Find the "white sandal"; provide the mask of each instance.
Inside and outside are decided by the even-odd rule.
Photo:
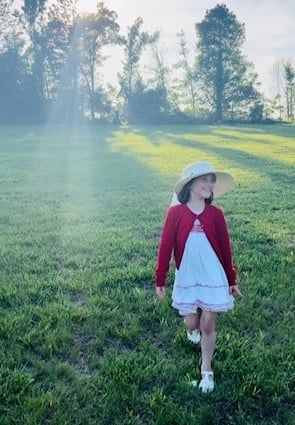
[[[198,329],[196,329],[191,332],[190,333],[187,329],[187,339],[191,342],[195,344],[196,344],[200,343],[201,339],[201,337],[200,333]]]
[[[214,375],[212,371],[201,371],[201,374],[202,378],[199,385],[199,389],[204,393],[208,393],[213,391],[214,387]]]

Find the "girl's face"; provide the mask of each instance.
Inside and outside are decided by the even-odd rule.
[[[215,175],[213,174],[209,174],[207,175],[201,176],[195,179],[192,184],[191,189],[191,196],[195,197],[196,199],[201,200],[209,198],[211,196],[216,179]]]

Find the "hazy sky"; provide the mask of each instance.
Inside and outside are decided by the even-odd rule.
[[[270,95],[272,85],[271,70],[272,65],[278,58],[295,59],[295,33],[294,29],[295,15],[295,0],[225,0],[221,1],[211,0],[105,0],[106,6],[117,12],[120,26],[124,34],[128,25],[129,27],[139,15],[144,21],[143,29],[151,32],[161,30],[161,45],[164,49],[169,63],[175,62],[177,56],[178,42],[176,35],[182,28],[185,32],[188,43],[192,50],[196,39],[195,32],[195,23],[202,21],[207,10],[215,7],[218,3],[226,4],[229,10],[235,14],[238,21],[245,24],[246,36],[246,41],[243,47],[243,51],[251,62],[255,64],[255,69],[258,73],[264,91]],[[96,0],[81,0],[77,3],[84,10],[95,10]]]

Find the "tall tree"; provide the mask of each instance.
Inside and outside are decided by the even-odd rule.
[[[22,28],[18,24],[19,22],[18,11],[13,9],[13,0],[0,0],[0,53],[2,53],[10,49],[11,49],[15,52],[18,51],[21,55],[23,48],[26,35]]]
[[[1,62],[0,90],[3,97],[1,105],[6,105],[6,112],[2,106],[1,119],[5,117],[16,122],[28,121],[31,117],[35,120],[40,118],[42,107],[42,100],[38,90],[43,85],[39,83],[38,75],[36,71],[33,78],[33,70],[36,69],[36,58],[41,49],[36,48],[33,28],[38,14],[38,1],[33,2],[25,1],[23,7],[13,10],[14,2],[10,0],[0,0],[0,42]]]
[[[138,87],[143,85],[138,70],[139,63],[144,49],[148,45],[155,42],[160,37],[158,32],[151,34],[141,30],[143,23],[143,19],[139,16],[128,29],[127,37],[123,37],[122,41],[125,46],[124,50],[125,56],[123,63],[123,73],[119,77],[119,81],[121,88],[121,93],[125,101],[126,118],[128,122],[130,118],[130,109],[132,101],[132,97]],[[136,94],[134,101],[137,96]]]
[[[44,35],[43,31],[46,25],[46,4],[49,0],[25,0],[22,9],[27,27],[27,31],[31,42],[31,58],[27,61],[31,63],[31,81],[35,82],[31,85],[32,95],[35,99],[36,110],[35,112],[36,116],[39,115],[40,120],[44,119],[46,106],[45,101],[44,90],[45,84],[44,80],[46,51],[46,38]],[[27,52],[28,56],[29,52]]]
[[[79,69],[85,82],[86,92],[88,93],[91,118],[94,120],[95,116],[95,105],[99,105],[102,101],[98,101],[98,96],[100,99],[102,90],[100,85],[97,82],[97,68],[103,66],[106,57],[102,53],[102,48],[107,45],[111,44],[115,44],[119,42],[119,38],[118,34],[120,28],[117,22],[117,14],[106,7],[104,2],[100,2],[97,7],[97,12],[93,14],[86,14],[79,18],[76,24],[75,31],[78,32],[80,38],[79,49],[80,60],[79,65]]]
[[[154,76],[153,80],[152,80],[158,93],[161,93],[162,105],[163,111],[162,111],[165,115],[169,114],[170,110],[170,105],[169,80],[170,70],[165,62],[165,55],[164,51],[160,47],[158,41],[157,41],[151,45],[152,57],[154,64],[151,68],[152,72]]]
[[[190,112],[194,117],[196,116],[197,108],[196,82],[196,77],[195,73],[194,68],[190,63],[189,54],[189,49],[186,40],[184,31],[183,30],[177,34],[179,41],[179,60],[176,67],[182,70],[184,77],[182,81],[182,86],[186,93],[185,94],[188,99],[189,106],[188,108]]]
[[[24,89],[25,69],[22,58],[17,49],[11,48],[0,54],[0,89],[1,93],[0,100],[0,123],[6,123],[21,122],[24,120],[24,116],[28,111],[30,107],[30,99],[25,106],[24,102],[25,98],[23,91]]]
[[[48,95],[51,100],[51,115],[51,120],[72,121],[81,119],[82,111],[78,80],[79,76],[78,66],[80,60],[79,49],[79,37],[76,36],[75,25],[78,18],[76,6],[77,0],[56,0],[54,4],[50,7],[49,13],[50,19],[46,28],[46,45],[47,49],[46,66],[46,84]]]
[[[282,58],[278,58],[274,63],[271,69],[271,73],[274,84],[274,97],[271,101],[271,106],[275,116],[279,116],[279,119],[282,119],[284,115],[286,119],[290,120],[294,119],[294,107],[295,99],[294,101],[295,92],[295,70],[294,65],[290,59]]]
[[[45,5],[47,1],[48,0],[24,0],[24,4],[23,8],[22,8],[28,21],[30,25],[33,25],[36,21],[38,17],[38,16],[42,15],[45,9]]]
[[[295,86],[295,69],[292,65],[290,61],[289,61],[285,64],[284,69],[286,87],[285,89],[286,103],[287,119],[290,120],[294,120],[294,108]]]
[[[0,52],[3,52],[7,47],[6,37],[7,37],[11,30],[10,24],[11,16],[11,10],[12,0],[0,0]]]
[[[272,79],[274,83],[274,97],[271,101],[271,111],[274,111],[275,114],[278,115],[280,120],[282,119],[282,115],[284,110],[283,102],[284,80],[284,61],[281,59],[277,59],[274,63],[271,69],[271,73]]]
[[[244,25],[238,22],[235,15],[223,4],[218,4],[215,8],[206,11],[205,17],[202,22],[196,24],[196,29],[198,38],[197,45],[198,52],[197,57],[197,66],[199,78],[203,85],[203,89],[206,94],[207,99],[213,110],[214,118],[214,122],[222,122],[224,117],[224,113],[230,111],[232,105],[237,102],[245,102],[247,98],[252,100],[258,96],[258,92],[254,89],[253,82],[254,74],[252,73],[250,78],[246,77],[249,66],[241,52],[242,45],[245,40],[245,32]]]

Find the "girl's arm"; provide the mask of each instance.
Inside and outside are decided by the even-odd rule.
[[[221,248],[221,254],[223,258],[223,262],[225,270],[228,280],[230,286],[234,286],[237,285],[237,274],[233,264],[232,252],[229,234],[227,225],[224,214],[220,210],[219,223],[219,227],[218,231],[220,248]]]
[[[174,246],[175,234],[175,228],[174,209],[173,207],[168,210],[162,231],[160,241],[158,252],[156,269],[155,273],[156,281],[156,287],[165,287],[171,257]]]

